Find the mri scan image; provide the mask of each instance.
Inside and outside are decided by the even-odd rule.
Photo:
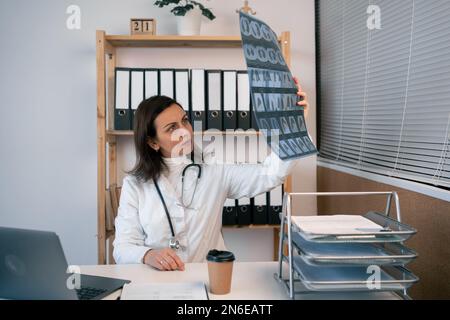
[[[292,116],[290,116],[289,119],[290,127],[293,133],[298,133],[299,131],[297,124],[294,117]]]
[[[268,142],[283,160],[297,158],[317,153],[315,147],[308,137],[304,138],[307,133],[307,129],[302,109],[296,105],[299,99],[296,93],[298,89],[293,78],[292,74],[287,65],[280,47],[277,34],[265,23],[247,14],[239,12],[242,45],[249,75],[251,95],[255,117],[260,130],[268,130],[264,133]],[[270,141],[277,135],[281,141],[276,147]]]
[[[298,121],[300,130],[302,132],[306,131],[306,127],[303,116],[299,116],[297,117]]]
[[[280,118],[281,122],[284,135],[285,134],[290,134],[291,132],[291,131],[288,124],[287,119],[288,118],[282,117]]]
[[[254,101],[254,105],[257,112],[264,112],[266,111],[264,106],[264,102],[263,95],[260,93],[255,93],[253,96]]]
[[[290,140],[289,138],[288,143],[291,147],[294,152],[298,154],[301,153],[302,153],[302,151],[296,143],[295,140],[291,139]]]
[[[296,138],[297,144],[298,144],[304,153],[309,152],[309,150],[307,146],[305,144],[301,137],[297,137],[299,138]]]
[[[291,156],[295,154],[293,150],[291,148],[286,141],[282,140],[280,140],[280,149],[284,149],[282,150],[289,156]]]

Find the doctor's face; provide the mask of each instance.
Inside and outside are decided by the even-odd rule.
[[[160,151],[163,157],[170,158],[186,155],[191,153],[193,149],[193,130],[186,113],[178,104],[172,104],[172,105],[159,114],[155,119],[154,124],[156,131],[156,139],[149,141],[149,145],[154,149]]]

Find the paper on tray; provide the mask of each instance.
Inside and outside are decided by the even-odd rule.
[[[312,235],[358,235],[371,234],[379,232],[384,229],[381,226],[362,216],[356,215],[336,215],[332,216],[292,216],[293,223],[304,233]]]

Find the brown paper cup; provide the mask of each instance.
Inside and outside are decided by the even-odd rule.
[[[210,292],[214,294],[221,295],[228,294],[231,289],[232,274],[233,266],[233,261],[229,262],[212,262],[208,261],[208,272],[209,276]]]
[[[208,254],[207,258],[208,264],[208,269],[210,292],[213,294],[221,295],[228,294],[231,289],[232,278],[232,274],[234,259],[234,255],[230,252],[225,251],[211,250]]]

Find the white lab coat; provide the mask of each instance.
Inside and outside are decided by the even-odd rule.
[[[201,176],[190,208],[186,209],[180,205],[180,199],[166,177],[162,174],[158,183],[168,208],[175,231],[176,237],[185,249],[176,252],[184,262],[204,262],[209,250],[213,249],[226,250],[221,231],[222,225],[222,210],[226,199],[239,199],[245,197],[251,198],[257,195],[268,191],[282,184],[291,171],[297,161],[282,161],[273,151],[262,164],[229,165],[225,164],[203,164]],[[150,249],[168,248],[171,232],[164,208],[152,180],[140,184],[134,177],[129,175],[124,178],[117,217],[115,222],[116,230],[116,237],[114,243],[114,259],[119,264],[142,263],[143,256]],[[186,205],[190,201],[197,174],[196,170],[188,170],[185,179],[185,199]],[[179,183],[181,187],[181,178]]]

